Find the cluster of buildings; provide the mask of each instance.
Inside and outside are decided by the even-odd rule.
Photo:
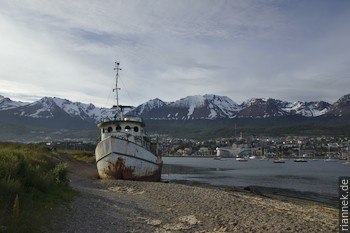
[[[345,158],[349,155],[350,137],[314,136],[297,136],[275,137],[263,137],[254,135],[225,138],[220,138],[208,140],[199,140],[179,138],[174,138],[162,135],[157,135],[158,140],[163,156],[214,156],[218,155],[226,157],[235,156],[239,152],[244,153],[243,156],[268,157],[274,157],[277,155],[292,158],[297,157],[301,155],[308,158],[322,158],[326,157],[337,158]],[[94,151],[96,144],[93,142],[84,142],[81,140],[63,140],[65,141],[52,143],[52,146],[58,149],[69,150],[75,150]]]
[[[252,135],[245,137],[239,137],[223,138],[212,140],[203,140],[203,141],[188,139],[184,139],[163,137],[160,141],[161,146],[164,156],[214,156],[218,154],[218,150],[221,149],[220,156],[234,156],[234,151],[244,151],[252,156],[259,156],[272,157],[277,154],[282,155],[285,157],[297,157],[301,155],[304,157],[325,157],[342,158],[348,156],[350,141],[350,137],[333,137],[327,136],[321,137],[299,136],[273,137],[260,137]]]

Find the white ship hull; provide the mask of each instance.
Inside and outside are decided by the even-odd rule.
[[[100,130],[100,142],[96,145],[95,153],[98,173],[101,179],[116,179],[133,180],[156,181],[161,181],[162,160],[158,148],[158,141],[153,139],[145,134],[144,129],[145,125],[143,121],[140,117],[135,117],[131,116],[125,117],[123,113],[125,108],[132,108],[132,106],[119,105],[118,98],[118,82],[119,62],[116,62],[114,70],[116,70],[116,85],[113,91],[116,91],[116,95],[117,105],[112,106],[117,110],[113,119],[106,119],[97,125]]]
[[[116,179],[135,180],[156,181],[160,181],[161,175],[162,162],[160,158],[156,156],[143,147],[126,139],[119,138],[111,136],[106,138],[98,143],[95,152],[98,172],[101,179]]]

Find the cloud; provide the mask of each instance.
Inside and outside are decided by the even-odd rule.
[[[325,0],[320,0],[317,4],[312,2],[245,0],[232,1],[188,0],[183,1],[157,0],[103,1],[59,1],[51,2],[39,0],[24,1],[1,1],[0,18],[0,27],[3,35],[0,39],[0,82],[0,94],[11,94],[23,98],[27,96],[56,96],[82,102],[87,101],[99,106],[105,106],[113,96],[114,74],[113,68],[115,59],[121,61],[121,98],[128,104],[137,105],[154,98],[173,101],[184,96],[209,93],[226,95],[239,103],[251,97],[270,97],[288,100],[308,100],[322,99],[334,101],[341,96],[348,93],[350,59],[347,52],[347,46],[350,36],[347,25],[350,19],[349,4],[345,1],[330,2]]]

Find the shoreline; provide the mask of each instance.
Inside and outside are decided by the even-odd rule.
[[[67,207],[62,207],[64,214],[52,219],[53,227],[49,232],[155,232],[159,233],[172,232],[313,232],[338,232],[338,209],[308,201],[293,200],[281,197],[268,197],[259,195],[246,191],[201,185],[192,185],[167,182],[147,182],[116,180],[103,180],[97,179],[97,173],[95,165],[71,160],[69,168],[70,186],[81,194]]]
[[[331,206],[338,207],[338,192],[337,184],[339,174],[345,174],[348,168],[337,163],[315,163],[297,164],[296,167],[294,162],[287,162],[281,165],[277,165],[266,162],[255,161],[244,163],[239,163],[235,161],[220,162],[209,159],[175,159],[164,160],[168,163],[165,164],[162,179],[172,182],[179,183],[201,183],[212,186],[219,187],[234,187],[239,190],[250,190],[254,192],[269,195],[276,195],[317,202]],[[329,175],[323,175],[324,173],[320,167],[326,166],[330,173]],[[340,166],[341,172],[335,169]]]
[[[229,191],[247,193],[251,193],[260,196],[265,197],[269,197],[279,199],[288,199],[298,201],[314,202],[314,203],[331,207],[338,208],[338,196],[323,195],[314,192],[304,191],[300,191],[288,189],[279,188],[262,186],[256,186],[252,185],[246,186],[239,186],[217,185],[211,184],[203,182],[196,181],[182,180],[163,180],[160,182],[169,183],[183,184],[185,185],[202,187],[209,188],[220,189],[225,191]],[[307,196],[304,195],[307,194]]]
[[[73,204],[72,208],[73,212],[65,232],[94,232],[98,231],[111,232],[338,232],[338,222],[337,209],[318,204],[312,202],[293,200],[282,198],[263,197],[247,192],[231,191],[219,189],[171,183],[140,182],[119,180],[95,180],[94,187],[79,187],[75,186],[82,195]]]

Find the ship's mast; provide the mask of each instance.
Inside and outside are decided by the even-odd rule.
[[[113,92],[116,91],[116,108],[119,109],[119,100],[118,91],[121,89],[119,88],[118,87],[118,82],[119,74],[119,70],[121,70],[121,68],[119,68],[120,63],[119,62],[115,62],[115,66],[114,70],[116,70],[116,85],[114,89],[113,88]]]
[[[123,112],[125,108],[132,108],[132,106],[119,105],[119,98],[118,91],[121,89],[118,87],[119,71],[123,69],[119,68],[120,63],[119,62],[115,62],[115,66],[114,70],[116,70],[116,84],[114,89],[113,87],[113,92],[116,91],[116,105],[115,105],[112,107],[117,109],[117,112],[115,116],[115,119],[123,119]]]

